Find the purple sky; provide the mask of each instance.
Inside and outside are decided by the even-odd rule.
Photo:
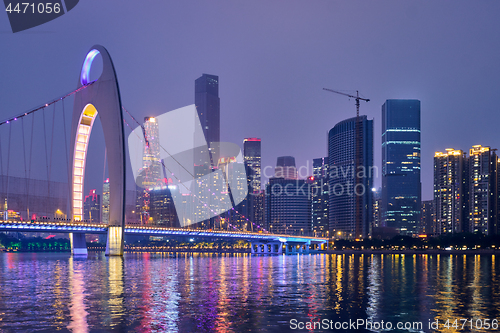
[[[29,109],[74,89],[85,54],[93,44],[102,44],[110,52],[118,75],[123,105],[139,118],[156,115],[194,103],[194,80],[204,73],[219,75],[220,81],[221,117],[221,140],[241,144],[244,137],[262,137],[263,165],[275,165],[277,156],[294,155],[299,166],[327,154],[327,131],[340,121],[355,115],[354,101],[322,90],[323,87],[347,91],[358,90],[371,101],[361,105],[361,113],[375,120],[375,165],[381,166],[381,106],[387,98],[414,98],[422,101],[422,199],[432,199],[433,152],[450,147],[467,150],[475,143],[500,148],[499,128],[500,52],[500,2],[495,0],[483,1],[269,1],[111,1],[84,0],[80,2],[72,11],[53,21],[21,33],[12,34],[6,13],[0,15],[0,118],[4,119]],[[88,174],[94,175],[88,186],[100,188],[103,166],[102,130],[97,127],[91,140]],[[55,177],[60,176],[64,153],[62,141],[56,134],[54,141],[61,145],[53,153],[60,162],[51,168]],[[5,164],[8,130],[2,126],[0,132]],[[22,154],[17,153],[18,161],[11,160],[12,174],[21,170]],[[35,158],[33,162],[45,167],[43,160]],[[73,106],[69,103],[65,106],[70,112]],[[380,177],[374,183],[380,186]]]

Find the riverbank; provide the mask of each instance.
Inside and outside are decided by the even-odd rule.
[[[328,250],[324,253],[331,254],[363,254],[367,255],[376,254],[402,254],[406,255],[423,254],[438,254],[471,255],[483,254],[484,255],[492,255],[496,254],[500,255],[500,249],[487,249],[465,250],[460,250],[456,249],[452,250],[437,249],[413,250],[372,250],[369,249],[365,250]]]

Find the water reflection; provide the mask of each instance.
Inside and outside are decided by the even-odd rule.
[[[437,320],[441,322],[463,318],[499,318],[500,312],[499,259],[490,255],[357,255],[353,254],[325,255],[254,256],[247,254],[190,254],[154,253],[128,254],[123,258],[92,254],[87,259],[79,260],[63,254],[40,254],[0,253],[0,331],[30,331],[34,330],[83,332],[96,331],[183,332],[280,332],[289,330],[290,319],[315,322],[325,319],[336,321],[366,319],[372,321],[423,323],[423,331],[428,332],[428,323]],[[452,332],[440,326],[439,332]]]
[[[88,314],[86,310],[86,306],[84,302],[86,294],[85,293],[85,285],[83,272],[84,266],[84,262],[76,260],[71,256],[69,259],[69,273],[71,302],[69,307],[70,313],[70,322],[67,328],[74,332],[79,333],[88,332],[88,326],[86,318]],[[54,291],[56,296],[56,304],[59,303],[57,295],[60,293],[58,280],[59,274],[56,274],[56,286]]]

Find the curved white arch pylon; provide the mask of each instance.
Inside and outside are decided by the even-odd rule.
[[[123,233],[125,222],[125,141],[121,100],[116,73],[109,53],[103,46],[94,45],[87,54],[82,66],[77,88],[91,83],[89,75],[93,60],[97,55],[101,54],[103,65],[101,76],[93,84],[79,91],[75,95],[71,127],[71,149],[70,153],[71,169],[71,214],[72,220],[83,220],[83,191],[88,143],[94,120],[99,116],[103,129],[107,154],[109,181],[110,185],[109,192],[109,224],[106,251],[106,255],[123,255]],[[72,238],[72,250],[74,254],[86,254],[84,234],[73,234]]]

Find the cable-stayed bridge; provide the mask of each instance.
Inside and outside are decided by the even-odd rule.
[[[99,45],[95,45],[88,52],[83,63],[76,89],[65,95],[52,100],[38,107],[0,122],[2,129],[8,126],[7,133],[0,135],[0,171],[2,183],[0,189],[5,195],[3,205],[4,216],[0,223],[0,231],[69,233],[73,254],[87,254],[85,234],[107,234],[106,255],[123,255],[124,234],[140,235],[175,236],[245,239],[252,242],[252,253],[284,253],[309,252],[310,248],[324,247],[328,240],[324,238],[271,234],[260,225],[250,221],[233,207],[232,210],[254,226],[258,232],[245,232],[228,222],[228,226],[232,230],[204,230],[184,228],[167,228],[152,226],[126,224],[126,161],[125,126],[130,127],[123,116],[125,110],[136,123],[141,126],[122,105],[116,72],[110,56],[106,49]],[[109,223],[84,223],[84,190],[89,142],[95,119],[100,119],[103,128],[109,181]],[[35,203],[39,203],[52,196],[55,191],[62,191],[62,187],[51,186],[51,178],[54,173],[54,168],[60,163],[66,164],[67,178],[68,220],[52,219],[40,221],[31,217]],[[11,183],[12,171],[22,174],[23,169],[25,182],[20,187],[25,190],[26,197],[22,208],[24,219],[15,220],[8,216],[9,194],[15,185]],[[30,184],[33,171],[46,170],[47,188],[47,196],[33,195],[32,188],[34,181]],[[96,80],[90,80],[90,72],[93,62],[97,55],[101,55],[102,63],[102,72]],[[66,126],[64,100],[70,96],[74,99],[70,127]],[[13,128],[15,123],[20,123],[22,149],[14,149]],[[63,131],[64,153],[54,148],[54,143],[58,141],[56,134]],[[52,107],[52,126],[47,126],[46,113]],[[62,103],[62,114],[56,116],[56,103]],[[198,198],[202,205],[213,211],[204,198]],[[43,138],[34,138],[35,129],[43,133]],[[31,126],[25,126],[25,120],[31,117]],[[56,120],[62,116],[62,125],[56,125]],[[59,158],[59,162],[54,163],[55,158]],[[37,145],[44,148],[37,149]]]

